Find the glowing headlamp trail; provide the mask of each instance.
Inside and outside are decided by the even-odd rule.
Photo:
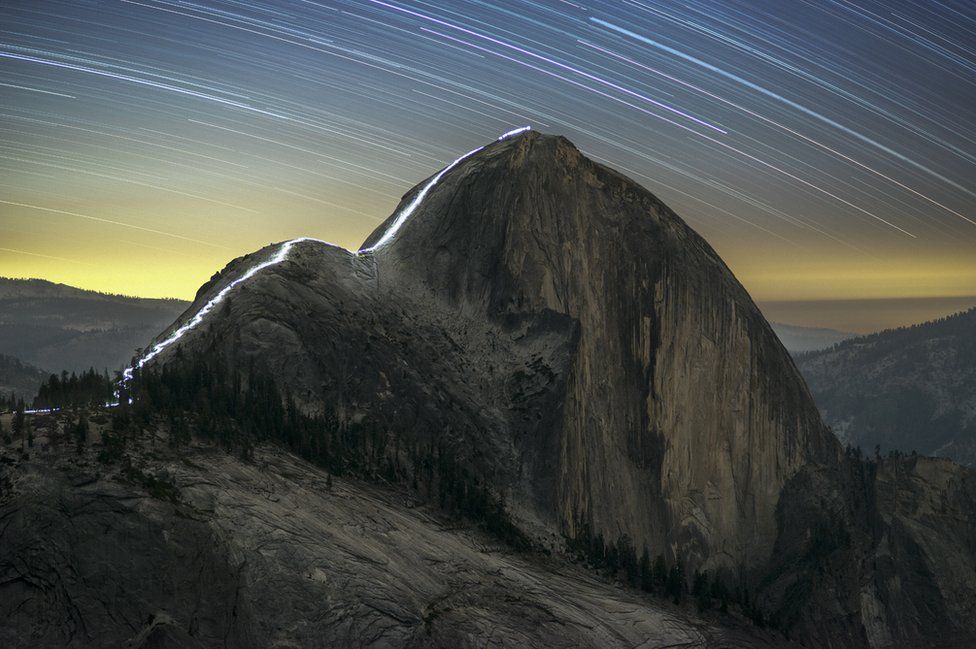
[[[40,408],[24,409],[24,414],[36,415],[37,414],[53,414],[61,411],[62,407],[54,407],[52,408]],[[105,402],[102,407],[109,408],[113,408],[119,405],[119,401]]]
[[[215,296],[202,307],[190,320],[173,332],[169,337],[158,343],[133,366],[123,371],[123,384],[131,379],[135,368],[141,368],[201,323],[205,317],[209,313],[224,300],[233,288],[245,281],[264,269],[280,263],[286,259],[292,247],[299,242],[309,240],[315,240],[308,237],[303,237],[288,241],[282,244],[274,256],[270,259],[254,266],[248,270],[244,274],[227,285]]]
[[[175,343],[187,333],[201,324],[206,316],[222,303],[234,288],[266,268],[279,264],[287,259],[292,248],[296,243],[307,241],[327,242],[308,237],[301,237],[282,243],[272,258],[254,266],[226,286],[210,300],[188,321],[163,340],[156,344],[131,367],[124,370],[122,376],[122,385],[132,379],[135,369],[143,367],[149,362]],[[403,224],[416,210],[433,187],[446,174],[463,161],[485,148],[481,146],[459,157],[435,175],[417,194],[411,202],[396,215],[392,224],[374,245],[354,252],[357,256],[371,252],[389,243]],[[524,126],[510,131],[500,136],[499,141],[529,130],[531,126]]]
[[[404,223],[416,210],[433,187],[445,175],[463,161],[485,148],[481,146],[459,157],[439,172],[420,190],[412,201],[398,213],[393,222],[380,239],[372,246],[358,250],[357,255],[371,252],[390,242]],[[496,139],[500,141],[531,129],[531,126],[523,126],[507,132]]]

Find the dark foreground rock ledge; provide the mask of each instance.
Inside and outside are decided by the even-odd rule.
[[[153,360],[152,368],[174,371],[190,359],[215,358],[242,377],[273,376],[305,412],[334,418],[339,430],[372,429],[416,448],[436,448],[501,497],[519,531],[558,555],[566,537],[630,545],[693,572],[704,569],[734,590],[752,613],[812,647],[894,649],[976,647],[976,481],[966,468],[921,458],[870,459],[848,456],[822,420],[795,365],[749,296],[711,247],[653,194],[620,174],[587,159],[566,139],[529,132],[490,144],[447,171],[427,192],[426,181],[406,195],[403,207],[424,190],[424,199],[389,244],[360,255],[309,239],[288,245],[289,256],[250,276],[258,263],[282,258],[280,244],[236,260],[204,286],[174,331],[235,280],[247,277],[206,320]],[[13,493],[4,503],[2,633],[18,638],[38,620],[40,636],[117,641],[164,636],[176,647],[184,634],[231,646],[389,645],[394,646],[665,646],[674,644],[752,646],[763,639],[737,637],[551,566],[478,548],[486,542],[435,523],[395,495],[345,484],[330,492],[299,463],[263,454],[256,466],[197,454],[168,468],[186,503],[172,511],[110,480],[41,463],[10,473]],[[366,243],[380,242],[386,223]]]
[[[300,459],[270,448],[259,448],[247,464],[220,450],[198,446],[168,453],[161,439],[156,451],[131,449],[133,471],[95,462],[96,448],[79,457],[74,450],[50,451],[23,463],[8,447],[0,456],[0,647],[198,648],[339,647],[792,647],[773,633],[695,616],[691,612],[616,586],[579,567],[557,559],[512,553],[478,532],[456,525],[412,500],[408,492],[329,476]]]

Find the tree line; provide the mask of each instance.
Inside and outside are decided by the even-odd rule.
[[[764,626],[765,621],[762,613],[745,587],[729,588],[723,578],[705,571],[695,571],[689,576],[679,553],[672,563],[661,552],[652,560],[648,548],[643,546],[639,554],[636,546],[626,533],[615,541],[605,539],[602,532],[593,533],[591,524],[585,518],[578,516],[574,534],[567,537],[567,547],[580,561],[614,579],[619,579],[631,587],[656,596],[671,599],[676,605],[690,599],[696,604],[699,611],[717,610],[726,613],[730,605],[737,605],[744,615],[760,626]]]
[[[106,371],[101,373],[92,368],[79,375],[64,371],[59,375],[53,374],[40,387],[33,403],[34,409],[47,409],[76,408],[92,406],[99,407],[114,401],[115,384]]]
[[[12,394],[10,403],[12,404],[13,416],[11,420],[11,430],[7,431],[4,426],[2,420],[0,420],[0,437],[5,445],[11,444],[14,439],[19,439],[24,453],[29,448],[33,448],[34,442],[34,435],[32,427],[29,420],[26,415],[26,406],[23,399],[14,400]]]
[[[8,393],[0,392],[0,412],[13,411],[17,409],[19,403],[24,400],[12,391]]]
[[[173,360],[158,368],[135,372],[131,381],[119,390],[119,406],[112,409],[112,425],[107,448],[124,444],[126,434],[162,427],[168,432],[169,444],[175,447],[186,445],[194,434],[237,452],[245,460],[251,460],[256,443],[271,442],[280,445],[337,476],[349,473],[365,479],[405,485],[450,515],[475,522],[492,535],[517,549],[529,550],[533,544],[512,521],[506,509],[505,498],[458,458],[451,447],[436,433],[425,441],[367,419],[357,423],[340,421],[332,410],[310,413],[302,409],[287,389],[282,389],[271,375],[250,364],[246,371],[228,365],[221,357],[200,355],[188,359],[178,350]]]

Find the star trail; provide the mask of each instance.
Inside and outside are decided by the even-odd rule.
[[[976,292],[976,4],[970,0],[911,2],[860,0],[615,0],[611,2],[438,0],[200,0],[6,1],[0,14],[0,276],[40,277],[110,292],[186,298],[230,259],[273,242],[313,236],[355,250],[409,189],[500,134],[523,127],[565,135],[592,158],[627,174],[660,196],[711,243],[773,318],[778,304],[907,299],[963,303]],[[865,329],[904,323],[893,314],[848,324]],[[799,324],[838,325],[812,316]],[[786,319],[805,320],[795,308]]]

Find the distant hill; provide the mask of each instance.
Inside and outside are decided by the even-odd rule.
[[[800,353],[825,349],[843,340],[856,336],[856,334],[827,328],[806,327],[781,323],[771,322],[772,328],[788,351],[794,355]]]
[[[79,371],[92,367],[113,371],[122,367],[131,357],[135,348],[144,345],[162,329],[171,323],[186,307],[187,303],[179,300],[137,298],[99,293],[37,279],[16,279],[0,278],[0,354],[6,354],[48,372]]]
[[[29,399],[35,395],[41,383],[48,378],[48,373],[38,368],[23,362],[11,356],[0,354],[0,395],[7,397],[11,392],[18,397]]]
[[[880,444],[882,451],[896,450],[948,457],[971,466],[976,465],[976,308],[938,320],[843,341],[828,350],[798,355],[797,362],[826,421],[843,441],[871,451]]]

